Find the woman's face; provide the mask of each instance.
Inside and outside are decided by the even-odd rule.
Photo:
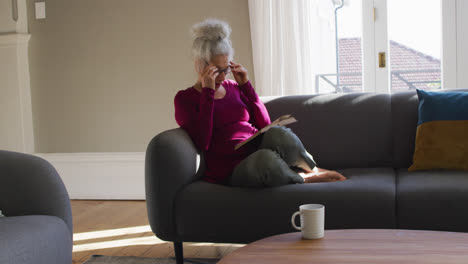
[[[212,64],[218,68],[219,73],[215,80],[215,85],[216,89],[220,87],[221,83],[226,79],[226,75],[229,74],[230,70],[229,64],[229,60],[227,55],[217,55],[212,58],[211,63]]]

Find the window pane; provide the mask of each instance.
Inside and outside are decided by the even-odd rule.
[[[336,63],[334,63],[335,67],[335,71],[316,75],[316,83],[319,93],[340,92],[357,92],[362,91],[362,54],[361,50],[362,28],[362,0],[345,0],[343,8],[337,9],[338,23],[337,32],[338,30],[338,47],[339,83],[337,87]],[[337,8],[340,0],[335,1],[335,8]],[[336,52],[336,46],[333,47],[335,54]],[[334,23],[331,28],[334,28]],[[335,55],[333,59],[337,57]]]
[[[391,92],[394,92],[417,89],[432,90],[441,88],[441,65],[440,61],[441,47],[441,0],[387,0],[388,18],[388,28],[391,74]]]
[[[338,9],[338,28],[339,50],[339,91],[347,93],[350,92],[359,92],[363,90],[362,79],[362,49],[361,45],[362,35],[362,0],[345,0],[345,4],[342,9]]]

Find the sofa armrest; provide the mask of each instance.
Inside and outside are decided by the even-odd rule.
[[[70,232],[70,236],[73,236],[72,213],[70,200],[66,189],[62,180],[53,166],[47,161],[39,157],[27,154],[7,151],[0,151],[0,208],[6,216],[41,215],[47,215],[56,216],[64,220],[68,227]]]
[[[200,156],[198,151],[188,134],[181,127],[163,132],[154,137],[149,144],[146,152],[145,163],[145,180],[147,209],[149,222],[153,231],[158,238],[168,241],[178,241],[178,236],[176,231],[174,210],[175,202],[178,193],[184,186],[193,182],[199,179],[202,170],[197,173],[200,161]]]

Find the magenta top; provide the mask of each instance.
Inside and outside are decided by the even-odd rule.
[[[222,84],[226,91],[225,97],[220,99],[214,99],[215,90],[208,88],[203,88],[201,93],[192,87],[179,91],[175,97],[175,118],[180,127],[186,131],[200,150],[205,151],[206,173],[205,180],[213,183],[226,184],[228,179],[236,165],[255,150],[254,146],[248,144],[234,151],[235,145],[245,140],[270,123],[270,118],[265,106],[260,100],[250,82],[240,86],[233,80],[225,80]]]

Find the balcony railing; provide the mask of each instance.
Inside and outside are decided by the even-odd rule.
[[[320,74],[315,76],[315,93],[320,93],[321,89],[320,85],[322,80],[328,85],[327,90],[330,90],[330,86],[335,93],[347,93],[351,92],[362,91],[362,81],[358,82],[351,82],[340,79],[340,87],[337,87],[336,82],[336,74]],[[393,81],[393,77],[403,82],[407,86],[406,89],[410,90],[414,90],[418,88],[417,85],[420,84],[433,84],[433,87],[430,88],[431,90],[436,89],[441,89],[441,81],[439,76],[439,80],[420,80],[418,81],[410,80],[404,75],[411,74],[422,74],[439,73],[440,76],[440,70],[436,69],[423,69],[419,70],[399,70],[391,71],[392,79]],[[362,72],[356,72],[352,73],[340,73],[340,77],[351,76],[362,76]],[[393,87],[394,83],[390,80],[390,92],[397,88]]]

